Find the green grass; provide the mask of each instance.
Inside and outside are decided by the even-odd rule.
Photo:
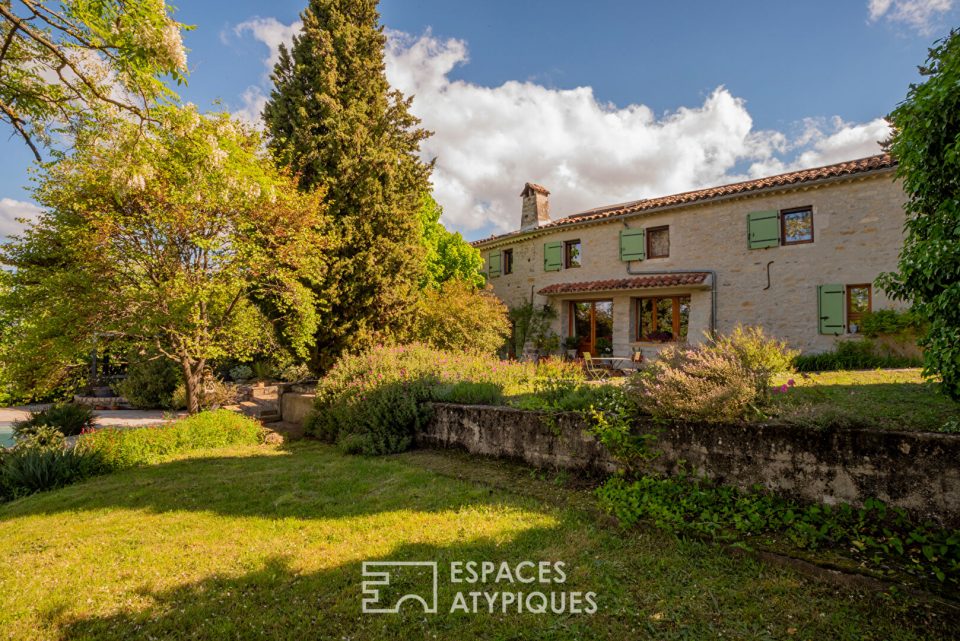
[[[784,393],[776,394],[773,414],[777,422],[821,427],[832,426],[927,431],[940,431],[947,422],[960,420],[960,405],[939,392],[935,383],[928,382],[920,375],[921,369],[839,371],[781,376],[775,383],[782,384],[792,377],[797,384]]]
[[[577,489],[536,472],[461,455],[419,452],[374,459],[343,456],[320,444],[300,443],[285,449],[253,445],[210,451],[104,477],[0,506],[0,535],[4,548],[0,569],[0,637],[12,639],[355,639],[717,639],[951,639],[946,616],[927,612],[908,601],[852,591],[805,579],[789,570],[731,555],[716,546],[677,538],[644,527],[623,531],[600,515],[588,488]],[[453,592],[442,576],[450,560],[565,561],[568,589],[597,592],[597,615],[446,614]],[[441,569],[440,613],[432,616],[406,609],[401,615],[363,615],[360,611],[361,562],[377,560],[439,560]]]

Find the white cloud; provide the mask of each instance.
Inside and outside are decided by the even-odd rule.
[[[261,116],[263,110],[266,104],[268,97],[260,87],[256,86],[249,86],[241,96],[242,106],[231,113],[233,116],[242,120],[259,129],[263,129],[263,122]]]
[[[40,207],[33,203],[15,200],[10,198],[0,198],[0,240],[5,239],[11,235],[18,234],[23,231],[24,225],[16,219],[36,220],[42,211]]]
[[[874,22],[884,18],[890,22],[903,24],[912,28],[922,35],[930,35],[939,24],[942,17],[953,8],[954,0],[869,0],[868,5],[869,21]]]
[[[659,114],[641,103],[622,107],[597,100],[591,88],[553,89],[531,82],[510,81],[496,87],[486,87],[449,77],[454,68],[468,61],[467,43],[459,39],[437,39],[429,32],[419,37],[389,30],[385,61],[388,80],[405,94],[414,96],[412,110],[435,135],[423,144],[423,157],[437,159],[433,177],[435,195],[444,209],[444,223],[467,233],[482,229],[503,232],[519,227],[520,191],[527,180],[550,188],[552,215],[557,217],[602,205],[677,192],[762,175],[871,155],[880,151],[877,141],[886,137],[886,124],[880,119],[861,124],[810,119],[801,123],[799,135],[755,129],[745,101],[721,86],[705,95],[701,104]],[[297,31],[271,19],[257,18],[258,28],[244,28],[269,47],[267,63],[276,57],[282,34],[289,38]],[[244,95],[245,109],[263,98],[263,91],[248,90]]]
[[[271,17],[265,18],[255,17],[236,25],[233,30],[235,35],[242,37],[248,32],[257,40],[267,45],[270,51],[269,56],[264,60],[264,64],[271,70],[279,59],[279,48],[282,43],[289,47],[294,36],[300,32],[303,24],[298,20],[288,26]]]

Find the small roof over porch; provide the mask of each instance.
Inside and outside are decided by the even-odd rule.
[[[708,272],[679,272],[671,273],[642,275],[611,279],[577,282],[557,283],[541,288],[538,293],[545,296],[596,293],[623,290],[630,290],[654,288],[672,288],[693,286],[699,288],[710,288],[709,276]]]

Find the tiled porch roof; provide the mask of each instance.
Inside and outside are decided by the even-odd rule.
[[[538,293],[542,295],[553,295],[650,288],[660,288],[702,284],[706,279],[708,274],[704,272],[690,272],[686,273],[654,275],[592,281],[553,284],[540,289]]]

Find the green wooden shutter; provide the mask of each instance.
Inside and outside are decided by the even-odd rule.
[[[750,249],[757,249],[761,248],[774,247],[780,245],[780,223],[778,211],[761,211],[748,213],[748,245]]]
[[[544,271],[560,271],[562,264],[562,242],[549,242],[544,244]]]
[[[490,252],[488,256],[488,273],[491,278],[499,277],[501,274],[502,258],[502,254],[499,250],[495,252]]]
[[[844,312],[845,290],[844,286],[839,284],[818,285],[818,304],[819,334],[839,335],[844,333]]]
[[[620,231],[620,260],[623,261],[645,260],[645,229],[625,229]]]

